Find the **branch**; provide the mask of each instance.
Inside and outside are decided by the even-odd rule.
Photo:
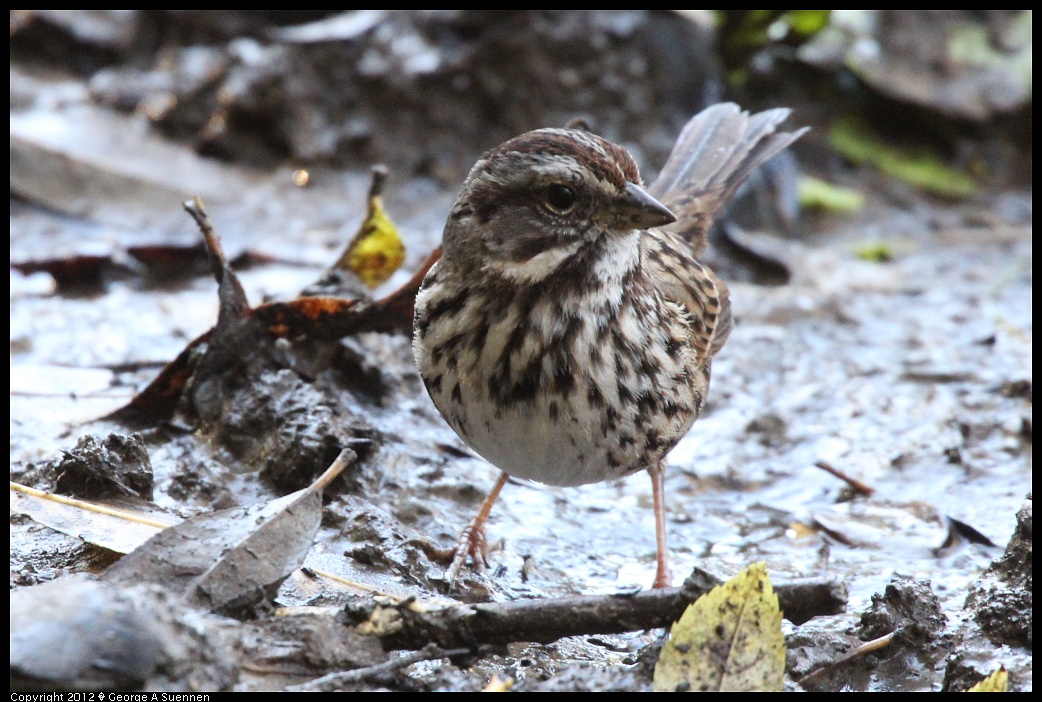
[[[466,654],[470,649],[443,650],[432,643],[419,650],[380,664],[352,670],[331,673],[303,684],[286,687],[286,692],[326,692],[337,691],[346,685],[385,680],[389,676],[399,670],[418,662],[443,658],[449,658]]]
[[[370,603],[347,609],[347,617],[357,623],[366,622],[368,631],[379,637],[387,649],[419,649],[431,642],[448,649],[510,643],[518,641],[549,643],[568,636],[617,633],[670,626],[687,607],[715,584],[695,584],[689,580],[684,587],[597,596],[576,596],[542,600],[459,605],[434,610],[420,608],[412,599],[390,605]],[[800,623],[814,616],[842,613],[846,605],[846,587],[837,580],[807,580],[775,585],[782,609],[790,620]]]

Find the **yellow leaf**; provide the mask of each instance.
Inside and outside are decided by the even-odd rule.
[[[482,692],[507,692],[511,690],[515,682],[512,677],[508,677],[504,680],[500,679],[498,675],[493,674],[491,679]]]
[[[380,167],[373,169],[373,182],[369,195],[367,217],[335,267],[340,268],[347,268],[356,273],[369,288],[375,288],[387,280],[400,266],[404,259],[404,247],[396,227],[385,211],[380,194],[387,170]]]
[[[662,650],[654,672],[653,690],[660,691],[780,691],[783,686],[785,651],[781,627],[782,613],[767,574],[765,564],[761,562],[750,566],[731,580],[715,588],[692,604],[672,628],[670,638]]]
[[[968,690],[968,692],[1007,692],[1008,676],[1007,672],[1004,667],[1001,667],[979,683]]]

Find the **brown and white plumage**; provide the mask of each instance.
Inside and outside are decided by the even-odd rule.
[[[665,165],[648,190],[676,215],[677,222],[658,229],[645,243],[648,249],[661,251],[659,255],[650,257],[651,265],[658,266],[660,286],[663,294],[682,302],[696,317],[703,311],[717,319],[708,346],[710,359],[720,350],[730,334],[732,322],[728,289],[712,271],[694,262],[706,249],[708,231],[718,214],[744,180],[762,164],[784,149],[806,132],[806,127],[791,133],[774,131],[788,116],[791,110],[780,108],[750,115],[731,102],[709,107],[691,119],[682,131]],[[691,291],[692,277],[686,273],[695,263],[715,289],[698,294]],[[715,297],[720,305],[704,308],[702,300]],[[703,280],[701,273],[696,279]]]
[[[696,259],[713,218],[749,172],[800,136],[773,131],[788,111],[776,110],[750,116],[733,105],[717,105],[690,120],[661,174],[646,191],[634,162],[626,150],[586,131],[549,128],[523,134],[486,153],[470,172],[452,210],[444,234],[442,259],[430,270],[416,298],[414,343],[415,360],[433,401],[447,421],[466,443],[507,474],[555,485],[576,485],[605,480],[648,469],[655,481],[660,557],[656,586],[665,582],[664,523],[661,511],[661,460],[696,421],[708,392],[712,360],[732,328],[726,285]],[[482,512],[486,517],[503,477]]]

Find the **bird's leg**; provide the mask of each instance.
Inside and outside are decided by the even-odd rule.
[[[652,478],[654,513],[655,517],[657,552],[657,572],[651,588],[655,589],[671,587],[672,583],[671,575],[669,570],[666,537],[666,528],[664,498],[664,466],[661,460],[647,470]]]
[[[486,564],[485,559],[486,540],[485,531],[485,524],[490,514],[492,508],[499,494],[509,477],[507,473],[502,472],[492,489],[483,502],[477,514],[462,532],[457,543],[453,560],[445,575],[451,589],[469,555],[473,559],[476,570],[481,571]]]

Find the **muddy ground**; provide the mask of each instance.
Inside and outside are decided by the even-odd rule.
[[[444,556],[497,477],[443,422],[422,388],[406,333],[360,333],[338,342],[252,338],[229,355],[208,382],[191,383],[172,414],[144,422],[97,420],[125,405],[190,343],[217,322],[217,287],[182,199],[200,194],[250,302],[289,301],[323,274],[362,221],[372,163],[391,167],[384,200],[407,245],[404,267],[372,294],[380,299],[406,283],[434,248],[459,180],[480,151],[518,132],[580,116],[632,149],[648,178],[661,163],[680,125],[707,101],[735,99],[752,109],[791,105],[790,125],[813,127],[769,182],[746,195],[728,235],[719,235],[709,261],[731,285],[736,327],[716,363],[708,410],[667,459],[668,528],[676,586],[696,567],[724,577],[762,559],[776,583],[809,578],[846,586],[846,611],[786,625],[789,685],[810,690],[963,690],[1004,664],[1013,689],[1031,690],[1032,209],[1030,103],[1005,72],[930,63],[921,55],[973,30],[1007,53],[1016,16],[882,15],[816,43],[790,36],[737,59],[704,17],[652,12],[591,14],[358,12],[338,15],[142,12],[12,14],[11,383],[11,480],[31,487],[94,500],[133,497],[170,521],[263,502],[307,486],[346,447],[352,450],[345,474],[326,489],[320,525],[305,564],[277,590],[219,617],[155,584],[76,579],[110,569],[122,551],[11,502],[12,684],[37,689],[286,689],[334,672],[377,666],[399,657],[349,626],[378,594],[432,601],[501,602],[632,592],[650,584],[656,564],[650,483],[644,475],[574,489],[511,482],[491,515],[489,569],[447,587]],[[512,677],[516,690],[647,689],[663,630],[572,636],[548,644],[518,641],[382,670],[338,683],[351,689],[476,689]],[[939,195],[838,155],[829,139],[832,123],[853,113],[873,124],[893,143],[933,149],[948,166],[975,179],[973,193]],[[75,641],[97,616],[125,621],[129,639],[115,677],[99,673],[89,640],[54,657],[46,636]],[[798,169],[857,192],[864,202],[857,210],[787,214]],[[862,642],[893,634],[886,648],[831,665]],[[819,466],[828,465],[872,488],[863,492]],[[881,58],[854,64],[869,39]],[[748,78],[726,88],[740,59]],[[35,595],[41,582],[69,589]]]

